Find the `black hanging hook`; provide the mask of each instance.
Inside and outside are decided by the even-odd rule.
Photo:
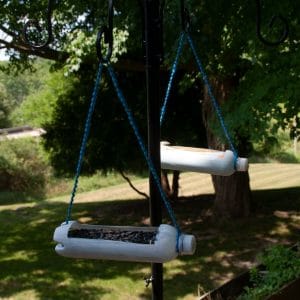
[[[56,0],[48,0],[47,12],[46,15],[47,39],[46,41],[39,44],[31,42],[28,30],[30,27],[34,27],[38,32],[40,35],[43,31],[37,19],[28,20],[24,26],[23,30],[23,34],[25,42],[35,49],[41,49],[49,45],[53,38],[52,28],[52,24],[51,20],[53,8],[53,2]]]
[[[283,28],[281,36],[277,41],[270,41],[264,38],[261,32],[261,5],[260,0],[256,0],[257,19],[256,20],[256,29],[258,38],[265,44],[269,46],[276,46],[280,44],[285,41],[287,37],[289,32],[289,28],[287,20],[281,15],[274,15],[271,19],[269,23],[269,28],[272,28],[274,25],[276,20],[278,20],[283,24]]]
[[[113,24],[114,6],[114,2],[113,0],[109,0],[108,5],[108,25],[106,25],[102,26],[98,32],[97,36],[96,45],[97,55],[101,63],[102,62],[108,62],[110,59],[112,54],[113,48]],[[105,56],[102,55],[102,48],[101,41],[104,34],[104,42],[109,45],[108,46],[107,52]]]
[[[190,26],[190,15],[188,9],[185,7],[184,0],[180,0],[180,4],[181,18],[181,22],[182,30],[184,31],[188,31]]]

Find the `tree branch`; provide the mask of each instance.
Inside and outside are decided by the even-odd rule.
[[[14,42],[15,41],[10,42],[0,39],[0,44],[2,44],[6,46],[1,48],[12,49],[19,52],[24,54],[38,56],[43,58],[52,60],[60,62],[64,62],[68,57],[69,56],[67,52],[58,51],[47,47],[43,49],[34,49],[28,45],[22,42],[18,43]]]
[[[16,37],[17,36],[15,32],[11,31],[7,28],[2,25],[0,25],[0,30],[4,32],[6,34],[12,37]]]
[[[114,65],[115,68],[121,71],[143,72],[145,72],[145,64],[143,61],[135,59],[128,59],[120,58]],[[182,70],[185,71],[193,72],[194,71],[198,71],[197,66],[192,63],[188,63],[190,64],[180,64],[178,67],[178,71]],[[169,71],[169,66],[165,65],[163,65],[159,67],[161,71]]]
[[[0,43],[6,45],[3,47],[7,47],[9,44],[10,43],[2,39],[0,39]]]
[[[145,193],[138,190],[132,183],[129,177],[126,176],[123,171],[119,170],[119,172],[123,178],[127,181],[131,188],[140,195],[144,197],[148,200],[149,200],[149,196]]]

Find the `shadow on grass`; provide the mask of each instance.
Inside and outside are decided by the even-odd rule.
[[[31,299],[150,299],[151,288],[145,288],[143,278],[150,273],[149,264],[106,261],[80,260],[64,258],[56,255],[52,238],[54,228],[64,221],[67,205],[59,202],[44,201],[36,203],[33,207],[24,207],[17,209],[0,210],[0,234],[1,238],[0,259],[0,298],[22,298],[22,292],[32,293]],[[212,216],[211,211],[214,196],[210,195],[184,198],[174,205],[175,213],[183,231],[195,234],[198,243],[196,255],[188,257],[183,257],[165,264],[164,281],[164,299],[180,299],[197,295],[198,290],[209,290],[241,272],[251,265],[258,251],[273,243],[294,243],[300,239],[300,188],[276,190],[254,191],[253,196],[257,203],[257,212],[247,219],[228,221],[215,220]],[[93,224],[139,225],[148,223],[148,202],[143,200],[132,200],[128,201],[114,201],[74,204],[73,219],[89,220]],[[165,223],[170,221],[164,214]]]
[[[40,202],[41,201],[46,197],[44,189],[41,188],[35,191],[27,192],[6,191],[0,191],[0,206],[3,205],[10,205],[22,203]]]

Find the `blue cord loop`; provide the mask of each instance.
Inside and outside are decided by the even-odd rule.
[[[187,39],[197,64],[199,71],[202,76],[202,79],[207,88],[208,93],[211,100],[221,126],[225,136],[229,144],[230,148],[234,155],[234,169],[236,170],[238,155],[238,153],[234,145],[233,141],[227,128],[223,117],[221,109],[213,93],[212,87],[208,79],[208,77],[202,64],[194,43],[188,31],[182,31],[179,40],[176,55],[171,71],[167,89],[163,104],[161,109],[160,120],[161,126],[165,117],[167,104],[170,96],[170,92],[173,84],[175,74],[178,66],[179,60],[185,40]]]
[[[186,33],[187,39],[197,64],[199,71],[202,76],[203,81],[207,88],[207,91],[211,100],[218,118],[226,138],[233,153],[236,158],[235,160],[236,160],[238,156],[237,151],[234,146],[232,139],[228,130],[227,129],[222,113],[221,109],[213,93],[213,90],[210,83],[208,79],[208,77],[201,62],[196,50],[195,45],[189,33]]]
[[[139,145],[145,158],[150,171],[153,177],[162,199],[165,206],[171,219],[173,224],[177,231],[177,238],[176,249],[179,253],[179,239],[181,232],[180,228],[177,222],[174,212],[166,195],[161,185],[159,176],[150,157],[149,156],[142,138],[132,113],[124,96],[121,89],[120,89],[118,81],[114,71],[108,60],[105,65],[111,78],[118,97],[127,115],[130,124],[134,132],[137,139]],[[92,115],[95,107],[102,75],[103,67],[104,66],[102,62],[100,62],[97,75],[93,92],[88,113],[86,120],[84,133],[81,145],[79,157],[77,165],[76,172],[73,189],[71,195],[71,199],[68,207],[66,221],[67,225],[71,217],[71,213],[73,204],[77,189],[80,174],[83,160],[86,148],[87,141],[89,134],[91,126]]]
[[[66,223],[67,225],[71,217],[72,208],[74,200],[77,190],[80,173],[85,152],[88,138],[90,132],[92,116],[94,111],[97,100],[99,88],[101,80],[103,68],[103,64],[99,64],[99,65],[95,82],[88,112],[85,124],[84,132],[82,140],[80,149],[79,158],[77,164],[74,182],[73,189],[72,189],[70,202],[67,211]]]

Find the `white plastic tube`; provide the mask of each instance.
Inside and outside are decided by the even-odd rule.
[[[236,171],[248,171],[248,160],[245,158],[238,158],[235,165],[235,160],[234,153],[229,150],[224,151],[226,152],[207,149],[195,148],[176,146],[171,146],[166,142],[161,142],[161,167],[164,169],[195,172],[206,173],[214,175],[228,176],[233,174]]]
[[[196,238],[192,235],[181,234],[179,238],[179,254],[176,250],[177,238],[177,230],[172,226],[163,224],[158,227],[134,227],[112,226],[91,225],[81,224],[75,221],[70,221],[68,224],[64,223],[55,230],[53,239],[58,243],[55,248],[56,252],[60,255],[75,258],[98,259],[103,259],[121,261],[151,262],[156,263],[163,263],[174,259],[179,255],[191,255],[195,252],[196,246]],[[144,244],[120,241],[112,240],[80,238],[68,237],[69,230],[78,229],[105,229],[109,230],[146,231],[158,231],[154,244]]]

